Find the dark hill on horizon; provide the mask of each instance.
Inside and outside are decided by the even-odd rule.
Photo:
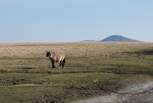
[[[114,35],[110,36],[100,41],[103,42],[140,42],[140,41],[132,39],[119,35]]]

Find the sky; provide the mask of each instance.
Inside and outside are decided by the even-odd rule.
[[[153,0],[0,0],[0,42],[64,42],[86,40],[100,40],[108,36],[116,34],[143,41],[153,42]]]

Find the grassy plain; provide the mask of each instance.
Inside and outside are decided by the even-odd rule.
[[[0,103],[66,103],[83,98],[91,97],[99,95],[104,95],[109,93],[114,92],[130,83],[141,81],[143,81],[143,78],[152,79],[153,71],[153,44],[149,43],[63,43],[49,44],[37,43],[33,44],[29,43],[18,44],[0,44]],[[54,69],[50,68],[50,64],[49,60],[45,56],[45,52],[48,50],[57,50],[66,53],[66,65],[64,69]]]

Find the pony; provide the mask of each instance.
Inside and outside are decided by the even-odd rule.
[[[66,61],[65,56],[64,54],[61,54],[55,51],[47,51],[46,53],[46,57],[48,57],[51,62],[52,66],[52,68],[56,68],[55,64],[57,63],[58,64],[60,65],[58,66],[64,68],[65,64]]]

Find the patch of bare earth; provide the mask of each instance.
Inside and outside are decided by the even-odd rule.
[[[115,93],[112,93],[108,95],[102,96],[100,96],[92,98],[81,100],[74,102],[71,103],[153,103],[153,81],[151,80],[152,81],[147,81],[143,83],[138,84],[134,84],[130,86],[130,85],[123,89]]]

